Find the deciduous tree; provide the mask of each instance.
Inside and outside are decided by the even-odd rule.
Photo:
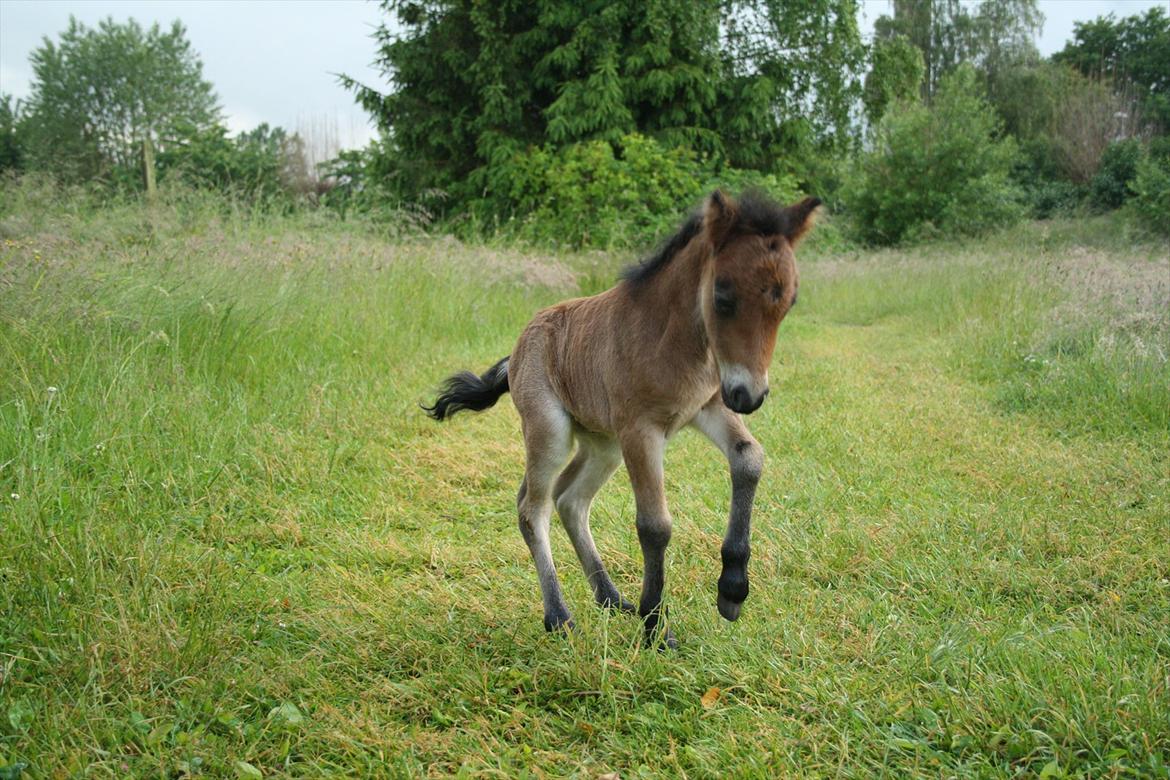
[[[1129,85],[1135,88],[1147,119],[1158,122],[1164,130],[1170,129],[1170,16],[1162,7],[1152,7],[1144,14],[1117,19],[1112,14],[1095,20],[1075,24],[1073,39],[1052,59],[1072,66],[1086,75],[1109,78],[1120,90]]]
[[[133,20],[121,24],[109,17],[92,29],[72,18],[57,43],[46,38],[30,57],[34,75],[28,105],[29,153],[34,163],[68,179],[111,178],[141,169],[144,161],[192,128],[207,129],[218,121],[219,111],[212,85],[202,77],[202,65],[178,20],[166,31],[155,25],[146,30]],[[151,176],[149,167],[142,173]]]

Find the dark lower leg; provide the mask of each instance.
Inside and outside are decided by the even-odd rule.
[[[728,529],[721,550],[722,572],[718,582],[718,595],[717,604],[720,614],[728,620],[734,621],[738,618],[742,604],[747,597],[749,589],[747,567],[750,556],[751,511],[759,475],[759,468],[754,461],[750,464],[732,463],[732,502]]]
[[[678,644],[666,625],[666,615],[663,603],[665,552],[671,536],[671,526],[669,518],[639,518],[637,525],[639,539],[644,559],[643,589],[639,606],[639,614],[643,621],[647,641],[652,643],[661,636],[661,643],[673,649]]]
[[[643,620],[648,643],[661,642],[660,646],[674,648],[677,644],[665,624],[665,611],[662,604],[664,581],[665,552],[671,536],[671,519],[666,505],[663,481],[662,460],[665,438],[662,431],[651,428],[631,429],[622,439],[622,449],[634,491],[637,508],[636,525],[644,560],[643,588],[638,611]]]

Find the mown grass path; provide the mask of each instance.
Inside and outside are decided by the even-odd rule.
[[[505,353],[532,310],[565,295],[565,288],[484,279],[484,257],[515,268],[529,261],[440,243],[387,249],[377,242],[312,237],[256,246],[259,258],[302,256],[319,265],[252,269],[215,260],[237,254],[182,242],[124,250],[80,263],[38,266],[27,247],[9,248],[0,344],[3,366],[0,544],[0,767],[24,762],[28,776],[287,775],[642,776],[1165,776],[1170,739],[1170,498],[1167,430],[1144,423],[1121,435],[1039,410],[1014,412],[1000,386],[970,367],[994,309],[936,312],[970,299],[970,271],[888,273],[807,263],[800,305],[782,328],[771,399],[748,423],[769,454],[757,501],[749,601],[738,624],[723,623],[714,609],[719,547],[730,494],[725,464],[701,437],[684,431],[667,450],[667,482],[676,531],[668,557],[668,605],[682,649],[668,655],[642,649],[638,621],[595,611],[565,534],[554,533],[554,551],[579,630],[569,638],[544,635],[534,571],[515,524],[514,497],[523,467],[518,422],[510,404],[437,426],[414,406],[450,369],[483,368]],[[592,523],[602,555],[625,594],[637,593],[640,566],[628,480],[620,470],[595,503]]]

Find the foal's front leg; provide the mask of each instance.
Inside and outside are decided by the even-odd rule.
[[[732,494],[728,529],[721,549],[722,573],[718,582],[717,606],[721,615],[729,621],[735,621],[748,594],[747,564],[750,556],[751,515],[755,492],[763,468],[764,454],[763,448],[750,434],[740,417],[725,406],[717,395],[694,419],[693,424],[723,452],[729,461],[732,483]]]
[[[658,637],[661,630],[661,645],[673,649],[677,647],[677,642],[665,624],[665,609],[662,605],[665,552],[671,536],[672,521],[665,500],[663,473],[664,432],[653,428],[642,428],[621,437],[622,451],[635,495],[637,532],[644,559],[644,576],[639,611],[643,621],[647,643],[653,643]]]

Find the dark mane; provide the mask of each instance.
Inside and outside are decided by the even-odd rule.
[[[703,224],[702,214],[697,212],[687,219],[675,234],[662,243],[653,254],[640,261],[625,268],[621,273],[621,279],[636,285],[646,281],[660,270],[700,232]]]
[[[790,230],[788,210],[778,204],[757,189],[744,192],[738,202],[735,222],[728,232],[728,236],[789,234]],[[703,214],[695,211],[683,224],[676,233],[663,242],[652,255],[624,269],[621,274],[621,279],[635,285],[645,282],[668,264],[673,257],[701,232],[703,225]]]

